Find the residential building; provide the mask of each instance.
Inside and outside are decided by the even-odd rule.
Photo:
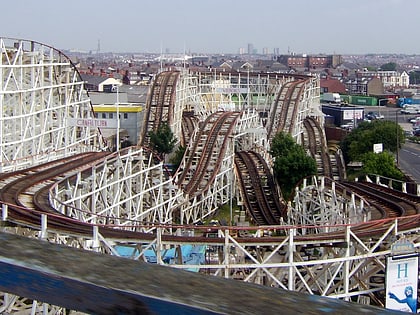
[[[341,55],[308,55],[304,54],[300,55],[296,55],[292,54],[293,55],[281,55],[277,57],[278,61],[292,68],[300,68],[315,69],[334,68],[338,66],[342,61]]]
[[[364,77],[362,78],[351,78],[344,82],[347,92],[347,94],[352,95],[379,95],[384,93],[384,87],[382,82],[380,78],[375,77],[369,78]]]
[[[385,89],[399,87],[408,87],[410,83],[409,80],[409,74],[405,71],[401,72],[395,71],[360,71],[356,73],[356,78],[371,78],[375,77],[379,78],[382,82]]]
[[[346,86],[340,80],[331,78],[329,77],[325,77],[327,78],[321,78],[320,81],[320,92],[323,93],[334,93],[347,94]]]
[[[116,87],[116,86],[121,84],[121,82],[113,77],[96,75],[85,74],[81,74],[82,79],[85,83],[84,84],[86,90],[88,91],[109,92],[114,88],[115,91]]]

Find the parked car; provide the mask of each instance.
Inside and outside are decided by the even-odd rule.
[[[413,136],[413,131],[405,130],[404,133],[406,137],[410,137]]]
[[[377,112],[369,111],[371,112],[368,112],[365,116],[366,119],[371,120],[380,119],[384,119],[385,117],[381,113]]]
[[[415,116],[417,117],[413,117],[408,120],[410,123],[414,124],[418,122],[419,120],[420,122],[420,116]]]
[[[341,128],[351,131],[355,126],[354,122],[350,122],[340,125],[340,129]]]
[[[417,137],[420,137],[420,129],[416,129],[413,131],[413,135]]]

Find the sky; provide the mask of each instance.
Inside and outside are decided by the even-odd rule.
[[[32,40],[64,50],[97,51],[100,42],[100,52],[160,52],[205,54],[206,53],[238,53],[240,48],[246,49],[250,43],[260,54],[265,47],[270,53],[277,47],[281,54],[292,53],[303,54],[348,54],[387,53],[420,54],[420,0],[212,0],[113,0],[72,0],[68,1],[56,0],[16,0],[3,3],[0,24],[0,37],[8,37]]]

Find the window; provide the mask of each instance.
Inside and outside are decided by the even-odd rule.
[[[128,113],[124,113],[124,119],[128,119]]]

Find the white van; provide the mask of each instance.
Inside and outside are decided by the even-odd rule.
[[[321,101],[328,103],[341,103],[341,99],[340,94],[336,93],[324,93],[321,98]]]

